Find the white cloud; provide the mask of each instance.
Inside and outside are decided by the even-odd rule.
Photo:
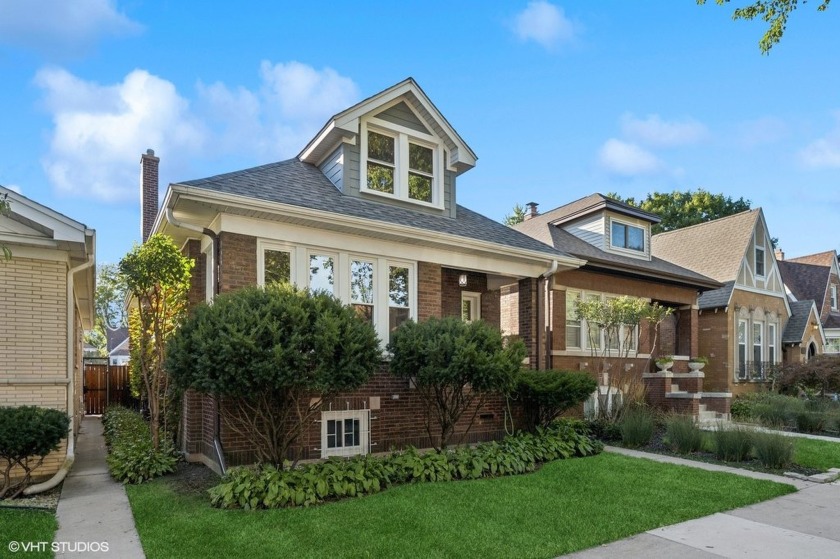
[[[836,121],[834,129],[830,130],[826,135],[812,142],[799,151],[798,155],[800,160],[806,167],[816,168],[840,168],[840,111],[834,111],[834,117]]]
[[[0,0],[0,43],[22,46],[43,51],[66,53],[67,49],[72,50],[86,47],[101,36],[122,36],[140,32],[142,27],[117,9],[113,0]]]
[[[525,41],[532,40],[549,50],[553,49],[561,43],[569,43],[574,41],[578,33],[578,25],[566,17],[562,9],[544,0],[530,1],[524,10],[516,15],[513,25],[514,32],[520,40]]]
[[[205,141],[204,126],[190,113],[189,102],[179,95],[172,83],[142,70],[134,70],[120,83],[107,86],[85,81],[61,69],[47,69],[38,72],[35,82],[46,91],[46,106],[52,114],[54,126],[49,153],[42,159],[46,173],[56,188],[67,193],[87,195],[110,201],[136,197],[139,155],[149,147],[181,157],[197,155]]]
[[[604,143],[599,152],[598,158],[600,166],[609,173],[618,176],[629,177],[660,174],[664,169],[664,164],[654,155],[638,145],[613,138]]]
[[[44,168],[54,186],[65,193],[87,195],[110,201],[136,198],[139,157],[147,148],[155,149],[168,173],[187,171],[205,160],[233,155],[244,156],[250,162],[278,159],[295,155],[332,114],[351,105],[358,97],[358,89],[352,81],[329,68],[319,71],[298,62],[274,64],[263,62],[260,70],[261,84],[255,92],[243,87],[230,87],[220,82],[209,85],[197,84],[195,101],[190,102],[170,81],[136,69],[117,84],[103,85],[83,80],[62,69],[46,69],[39,72],[34,82],[44,90],[44,103],[54,122],[49,152],[43,159]]]
[[[649,147],[672,147],[697,143],[708,136],[708,131],[705,125],[695,120],[689,118],[681,120],[664,120],[657,114],[648,115],[645,119],[637,118],[634,114],[626,113],[621,118],[621,126],[623,134],[628,138]]]

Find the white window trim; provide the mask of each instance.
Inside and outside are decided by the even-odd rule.
[[[767,358],[769,358],[769,352],[770,348],[774,349],[773,350],[773,358],[772,363],[779,363],[779,357],[777,349],[778,345],[776,342],[776,340],[778,329],[778,325],[775,323],[767,323],[766,333],[767,341],[766,348],[767,346]],[[772,335],[770,334],[772,329]]]
[[[360,167],[359,184],[361,192],[407,202],[437,209],[445,209],[444,200],[444,148],[442,139],[373,117],[361,118]],[[394,189],[393,194],[367,188],[367,165],[368,159],[367,150],[369,130],[391,137],[395,138]],[[432,202],[427,202],[409,197],[408,183],[409,169],[409,142],[433,149]]]
[[[584,350],[584,320],[578,320],[579,323],[577,327],[580,343],[576,346],[570,346],[566,345],[566,350]],[[577,290],[566,289],[566,305],[568,305],[569,298],[569,294],[572,293],[577,295],[577,300],[581,302],[583,295],[582,291]],[[567,316],[564,316],[564,336],[566,336],[566,332],[568,328],[568,307],[567,310]],[[564,340],[568,340],[567,336]]]
[[[306,281],[304,285],[311,289],[311,256],[324,256],[332,259],[333,263],[333,295],[338,296],[339,276],[339,254],[333,251],[321,250],[308,248],[304,251],[306,256]]]
[[[214,283],[215,276],[214,247],[214,243],[210,243],[203,252],[205,256],[205,302],[210,303],[213,301],[215,294],[215,287]]]
[[[762,279],[767,277],[767,270],[768,266],[767,257],[766,251],[764,246],[756,245],[754,252],[754,257],[755,277],[758,278],[762,278]],[[759,250],[763,255],[762,261],[764,269],[761,274],[758,271],[758,254]]]
[[[736,319],[735,348],[735,364],[734,371],[736,380],[745,380],[749,379],[749,363],[751,362],[749,349],[751,338],[751,329],[749,320],[739,318]],[[740,357],[739,352],[741,344],[739,338],[739,331],[742,324],[744,327],[744,365],[745,369],[744,378],[739,377],[740,361]]]
[[[587,419],[594,419],[598,414],[600,403],[600,397],[606,395],[608,412],[613,410],[615,406],[615,400],[619,401],[618,405],[622,405],[624,396],[623,392],[616,387],[604,385],[599,385],[598,389],[590,395],[588,399],[584,402],[584,417]]]
[[[290,253],[290,279],[292,284],[297,285],[307,285],[308,279],[303,282],[296,276],[299,268],[297,260],[297,246],[286,243],[257,239],[257,282],[258,286],[265,287],[265,250],[281,251]],[[307,275],[308,277],[308,266],[307,269]]]
[[[481,293],[476,292],[461,291],[461,297],[462,309],[463,307],[463,302],[467,300],[471,301],[471,316],[467,322],[472,322],[481,318]]]
[[[755,362],[754,355],[755,357],[755,349],[757,346],[760,350],[760,358],[758,362],[764,362],[765,354],[764,323],[760,321],[753,321],[752,323],[750,332],[751,336],[751,346],[752,350],[749,357],[753,357],[752,361]],[[757,345],[755,341],[755,336],[756,326],[759,330],[759,337],[760,339]]]
[[[611,217],[609,219],[609,249],[618,252],[638,257],[639,255],[647,256],[648,252],[648,237],[646,227],[631,222]],[[613,233],[612,231],[613,223],[621,224],[627,227],[631,227],[642,230],[643,236],[643,247],[641,251],[633,249],[613,245]]]
[[[327,411],[321,412],[321,457],[324,458],[331,456],[347,456],[364,455],[370,453],[370,410],[365,409],[361,410]],[[327,448],[327,421],[345,420],[346,419],[358,419],[360,423],[360,445],[356,446],[331,448]]]
[[[838,310],[837,297],[837,289],[836,285],[830,285],[830,306],[831,310]]]

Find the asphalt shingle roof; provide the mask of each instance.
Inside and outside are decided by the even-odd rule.
[[[807,328],[811,310],[814,304],[814,300],[803,300],[790,303],[791,315],[785,327],[782,337],[782,343],[801,343]]]
[[[820,266],[831,267],[833,262],[837,257],[837,253],[833,250],[823,252],[794,258],[789,258],[785,261],[791,262],[816,265]]]
[[[735,283],[734,281],[724,283],[724,287],[702,293],[698,299],[698,305],[700,309],[711,309],[724,307],[728,305]]]
[[[559,227],[548,223],[558,217],[552,217],[548,214],[543,214],[534,218],[529,219],[515,226],[516,229],[546,244],[550,244],[560,251],[587,260],[589,264],[603,264],[609,267],[620,267],[634,271],[642,275],[670,276],[674,279],[692,285],[710,286],[716,284],[714,280],[663,259],[654,257],[649,261],[611,253],[603,250],[579,238]]]
[[[754,230],[761,209],[754,209],[719,219],[652,236],[652,253],[656,256],[710,277],[722,283],[735,280],[740,269],[741,263]]]
[[[804,300],[811,299],[819,302],[820,307],[825,297],[831,268],[827,266],[804,263],[790,260],[785,260],[777,262],[784,283],[797,300]]]
[[[534,218],[544,222],[556,222],[581,216],[603,209],[608,209],[642,218],[654,223],[659,223],[660,217],[638,208],[605,196],[599,193],[595,193],[543,213]]]
[[[291,159],[220,175],[177,183],[186,186],[273,202],[387,223],[401,225],[449,234],[469,239],[484,241],[519,249],[545,253],[547,258],[568,255],[548,245],[460,205],[456,208],[456,218],[430,214],[376,201],[345,195],[336,188],[316,166],[295,159]]]

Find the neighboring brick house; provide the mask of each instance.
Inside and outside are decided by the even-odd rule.
[[[2,317],[0,321],[0,406],[36,405],[65,411],[72,417],[71,429],[77,433],[83,411],[82,382],[83,330],[92,328],[94,313],[95,232],[84,225],[8,189],[0,187],[0,196],[8,195],[11,215],[0,215],[0,242],[12,250],[12,260],[0,261],[0,284],[3,290]],[[36,473],[39,477],[54,475],[73,456],[73,437],[68,446],[65,440],[59,450],[50,455]],[[67,473],[63,467],[61,477]]]
[[[712,221],[656,235],[652,239],[652,251],[654,255],[708,276],[724,284],[722,288],[703,293],[699,298],[700,354],[709,357],[705,382],[705,390],[723,395],[757,391],[783,359],[782,335],[791,313],[763,212],[759,208]]]
[[[834,250],[795,258],[785,259],[782,251],[777,251],[778,264],[789,297],[792,302],[796,301],[813,300],[816,304],[816,312],[825,337],[822,352],[817,350],[821,341],[812,324],[811,333],[814,339],[804,339],[799,352],[806,358],[817,353],[840,354],[840,307],[838,301],[838,293],[840,293],[840,272],[837,255]]]
[[[336,114],[296,158],[204,179],[170,184],[152,231],[171,235],[197,263],[190,295],[192,303],[212,299],[213,293],[276,281],[329,290],[371,322],[385,345],[392,330],[408,319],[422,320],[434,316],[458,316],[468,320],[481,319],[499,327],[501,322],[501,292],[515,288],[522,303],[513,321],[529,352],[531,367],[539,366],[539,324],[531,302],[541,288],[546,274],[578,267],[584,262],[456,204],[456,178],[476,165],[474,153],[411,78]],[[423,425],[421,406],[408,381],[391,376],[384,367],[364,388],[325,404],[323,414],[304,436],[295,455],[307,458],[385,451],[393,445],[431,446]],[[185,399],[183,447],[191,457],[212,466],[220,459],[219,442],[228,463],[252,460],[251,448],[217,423],[218,414],[213,400],[190,393]],[[473,440],[495,438],[504,433],[504,406],[500,398],[483,410],[471,432]],[[145,203],[156,207],[158,158],[150,151],[141,158]],[[348,447],[331,435],[343,422],[361,434]]]
[[[699,292],[720,288],[719,282],[651,254],[650,246],[651,226],[661,221],[657,216],[599,194],[594,194],[541,214],[537,213],[535,204],[531,203],[525,219],[516,229],[563,252],[587,261],[579,269],[559,270],[553,275],[543,306],[548,317],[548,331],[543,361],[558,369],[597,371],[592,352],[600,353],[606,342],[603,332],[577,319],[574,309],[577,301],[592,298],[607,299],[620,296],[639,297],[674,309],[674,314],[661,328],[656,350],[658,355],[675,355],[676,364],[672,373],[664,374],[645,369],[651,361],[652,329],[643,325],[635,332],[629,333],[629,360],[623,364],[645,377],[648,386],[648,399],[655,405],[695,414],[706,409],[728,413],[723,403],[703,400],[703,373],[688,372],[687,359],[698,354],[699,341],[697,300]],[[522,301],[511,285],[512,293],[503,292],[503,309],[513,308]],[[612,340],[611,356],[619,356],[619,344]],[[600,384],[607,386],[609,379],[600,378]],[[503,320],[502,329],[513,329],[515,325],[507,326]]]

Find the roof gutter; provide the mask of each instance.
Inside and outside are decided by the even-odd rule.
[[[164,214],[166,221],[174,227],[196,232],[208,236],[211,242],[213,252],[212,283],[214,297],[219,294],[220,288],[219,276],[220,278],[221,260],[220,239],[217,233],[211,229],[197,226],[179,221],[175,219],[173,210],[169,207],[165,207],[165,212]],[[226,466],[223,448],[220,437],[221,426],[220,405],[218,398],[213,397],[216,410],[214,425],[213,444],[217,464],[222,475],[226,474]]]
[[[74,277],[76,273],[91,267],[95,264],[96,244],[95,234],[92,238],[92,250],[87,261],[75,267],[70,268],[67,273],[67,334],[66,399],[67,413],[70,419],[67,441],[67,448],[64,462],[57,472],[49,479],[41,483],[27,487],[24,491],[24,495],[32,495],[52,489],[64,480],[71,469],[75,460],[75,425],[76,421],[75,396],[73,377],[75,369],[75,338],[73,334],[75,327]]]
[[[369,230],[373,224],[376,230],[414,239],[436,240],[447,245],[474,249],[501,255],[544,261],[548,258],[553,258],[561,265],[577,268],[585,265],[587,261],[570,255],[554,254],[527,249],[519,249],[485,241],[481,241],[455,235],[362,218],[353,217],[337,213],[265,201],[254,203],[255,199],[242,196],[213,192],[213,196],[208,201],[207,190],[184,185],[171,185],[170,188],[179,193],[198,198],[203,202],[228,203],[242,208],[246,208],[299,218],[304,210],[307,218],[347,225],[362,229]],[[171,198],[168,193],[166,203]]]

